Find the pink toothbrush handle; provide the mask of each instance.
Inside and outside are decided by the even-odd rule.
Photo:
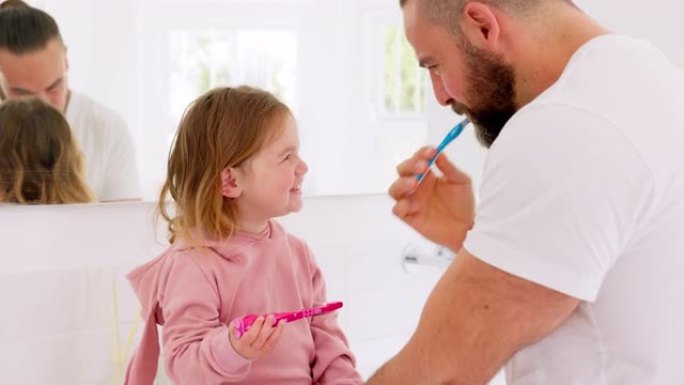
[[[342,307],[342,302],[333,302],[320,307],[297,310],[292,312],[272,313],[274,317],[274,326],[278,324],[281,320],[286,323],[298,320],[304,318],[312,317],[324,313],[330,312]],[[238,338],[245,334],[247,332],[258,317],[257,315],[252,314],[236,319],[231,322],[234,326],[237,333]],[[268,314],[264,316],[265,318]]]
[[[234,326],[238,338],[245,334],[258,317],[257,315],[252,314],[236,319],[231,322]]]

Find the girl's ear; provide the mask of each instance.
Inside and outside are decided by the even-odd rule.
[[[237,183],[235,176],[235,170],[231,168],[225,168],[221,173],[221,191],[223,196],[229,198],[238,198],[241,194],[241,190]]]

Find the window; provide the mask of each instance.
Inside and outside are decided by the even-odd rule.
[[[184,7],[185,0],[170,2],[156,0],[153,5],[144,8],[142,34],[141,60],[144,64],[143,85],[140,89],[141,110],[140,154],[146,199],[154,198],[166,174],[166,160],[171,141],[185,108],[200,94],[215,87],[245,84],[259,87],[275,94],[292,109],[298,125],[303,157],[310,166],[303,187],[305,195],[329,195],[385,192],[396,176],[395,165],[425,143],[427,128],[425,116],[425,71],[417,66],[412,49],[404,37],[399,7],[361,0],[329,1],[301,0],[286,2],[279,0],[215,2],[210,9],[201,7]]]
[[[264,89],[274,94],[296,111],[296,90],[295,73],[297,52],[296,35],[288,31],[252,31],[248,30],[232,31],[220,30],[202,31],[174,30],[169,35],[170,50],[169,107],[174,118],[179,120],[187,105],[199,95],[218,86],[234,86],[246,84]]]
[[[383,114],[390,116],[408,116],[423,117],[425,112],[425,92],[426,72],[419,67],[412,48],[406,39],[401,28],[396,25],[388,25],[384,31],[384,56],[383,64],[384,68],[383,97]]]

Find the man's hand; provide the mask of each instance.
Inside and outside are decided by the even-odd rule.
[[[397,167],[399,178],[389,187],[389,194],[397,201],[393,209],[393,213],[421,234],[432,241],[450,248],[454,251],[458,251],[461,247],[467,232],[472,226],[474,221],[474,195],[470,178],[451,163],[444,154],[440,154],[435,163],[443,175],[438,177],[430,171],[418,186],[417,176],[427,171],[429,159],[435,154],[436,150],[430,147],[424,147]]]

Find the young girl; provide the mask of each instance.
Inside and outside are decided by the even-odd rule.
[[[85,181],[83,166],[83,157],[66,120],[60,112],[37,98],[28,98],[7,101],[0,104],[0,202],[28,204],[76,203],[93,202],[94,195]]]
[[[140,344],[128,367],[125,383],[131,385],[152,385],[156,373],[159,350],[156,323],[163,326],[162,338],[165,363],[169,377],[177,385],[228,384],[363,384],[354,367],[354,360],[333,313],[274,327],[272,316],[259,318],[247,333],[239,337],[230,321],[246,315],[280,312],[321,305],[326,302],[323,276],[306,243],[287,233],[273,218],[300,210],[302,205],[301,186],[307,166],[299,156],[299,142],[295,122],[288,108],[269,93],[244,86],[210,91],[193,102],[182,119],[168,161],[168,175],[160,196],[159,211],[168,222],[171,247],[160,257],[132,271],[128,277],[142,304],[146,324]],[[167,195],[176,203],[171,210],[166,204]]]

